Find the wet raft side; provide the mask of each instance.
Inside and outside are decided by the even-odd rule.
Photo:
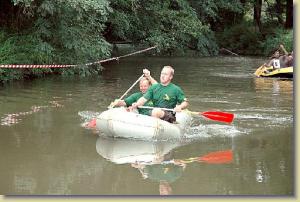
[[[131,112],[126,112],[125,108],[115,108],[102,112],[96,119],[96,125],[97,129],[103,133],[108,136],[115,137],[131,138],[152,139],[167,139],[174,138],[178,139],[182,137],[186,128],[190,125],[191,119],[191,115],[185,112],[176,113],[176,117],[177,123],[173,124],[153,117],[139,114]]]
[[[256,70],[254,74],[258,77],[272,77],[289,78],[293,78],[293,67],[287,67],[283,68],[275,69],[272,67],[261,66]]]

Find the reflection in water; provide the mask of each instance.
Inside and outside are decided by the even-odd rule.
[[[137,163],[150,164],[159,163],[163,160],[165,160],[165,156],[171,152],[171,150],[183,144],[183,143],[172,141],[154,141],[156,142],[127,139],[115,138],[116,139],[99,136],[96,143],[96,149],[99,154],[103,157],[114,163],[118,164],[133,163]]]
[[[31,115],[31,114],[39,112],[43,110],[44,109],[52,107],[56,108],[61,107],[63,107],[63,105],[58,103],[58,101],[50,101],[48,102],[52,105],[37,106],[35,105],[31,107],[31,110],[24,112],[18,112],[6,114],[6,116],[1,117],[1,121],[0,125],[5,126],[10,126],[19,123],[22,119],[19,117],[23,116]]]
[[[19,193],[25,193],[34,194],[35,191],[37,187],[37,183],[36,179],[35,179],[31,176],[27,176],[23,173],[19,173],[14,175],[14,181],[13,183],[15,187],[15,190]]]
[[[183,171],[185,168],[185,163],[177,162],[173,160],[168,161],[171,156],[170,152],[175,148],[183,144],[184,143],[166,141],[156,142],[142,141],[138,140],[120,139],[114,139],[100,136],[97,140],[96,145],[96,149],[98,153],[103,157],[114,163],[119,164],[126,164],[130,163],[132,167],[138,169],[142,175],[143,179],[148,179],[159,183],[159,191],[161,195],[167,195],[172,194],[172,188],[170,184],[175,181],[181,176]]]
[[[260,183],[264,182],[266,183],[269,178],[269,175],[267,171],[267,167],[263,165],[265,164],[264,163],[259,161],[257,161],[256,164],[256,181]]]
[[[160,195],[168,195],[173,194],[171,184],[181,177],[183,172],[185,169],[185,164],[151,164],[147,165],[143,164],[134,164],[132,166],[138,169],[144,179],[148,179],[152,181],[160,183],[159,184],[159,191]]]
[[[261,91],[265,91],[272,90],[273,94],[293,94],[293,80],[285,79],[267,78],[255,78],[254,80],[255,88],[257,92]]]
[[[287,101],[282,99],[285,98],[285,100],[288,95],[292,101],[293,97],[293,80],[288,79],[268,78],[255,78],[254,80],[255,88],[256,92],[266,96],[261,96],[259,100],[265,99],[269,99],[269,102],[270,106],[274,106],[274,107],[278,108],[283,105],[281,104],[286,102]]]
[[[176,181],[182,176],[183,172],[188,164],[194,162],[216,165],[217,164],[229,164],[233,162],[233,154],[232,150],[228,150],[211,152],[202,156],[192,157],[185,159],[173,159],[171,153],[175,147],[183,145],[183,143],[175,142],[151,142],[134,140],[124,139],[114,139],[106,137],[98,137],[96,144],[96,150],[101,156],[116,164],[130,164],[134,168],[138,169],[143,179],[147,179],[157,183],[159,183],[159,191],[160,195],[166,195],[173,194],[171,184]]]

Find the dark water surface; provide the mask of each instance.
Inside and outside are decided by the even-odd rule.
[[[265,61],[259,58],[217,57],[213,58],[149,57],[131,57],[116,63],[106,64],[102,75],[83,79],[55,77],[13,83],[0,86],[0,194],[7,195],[49,194],[70,195],[155,195],[164,194],[185,195],[278,195],[290,196],[294,195],[294,175],[293,80],[255,78],[252,74],[258,66]],[[83,124],[98,113],[105,110],[109,103],[123,94],[141,74],[143,68],[148,67],[155,78],[159,79],[160,68],[164,65],[173,65],[175,69],[174,83],[181,86],[190,102],[190,111],[205,111],[218,110],[230,112],[235,114],[234,122],[230,125],[195,117],[192,128],[186,135],[186,139],[181,141],[144,141],[120,139],[108,139],[98,135],[95,131],[84,128]],[[168,163],[152,165],[146,164],[137,164],[131,159],[142,158],[151,161],[156,160],[185,159],[202,156],[219,150],[233,150],[233,161],[228,164],[216,164],[201,162],[190,162],[183,165]]]

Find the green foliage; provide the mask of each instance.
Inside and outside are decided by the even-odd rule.
[[[16,6],[17,13],[11,13],[12,16],[22,18],[22,16],[28,20],[25,29],[23,24],[20,33],[20,28],[10,27],[6,27],[6,31],[1,31],[0,60],[0,64],[83,64],[99,60],[110,56],[111,46],[100,33],[104,31],[108,15],[111,11],[108,0],[41,0],[37,1],[29,0],[13,0],[13,5]],[[0,76],[0,80],[4,80],[4,73],[16,71],[22,77],[32,76],[38,76],[53,72],[63,74],[78,74],[83,76],[100,71],[100,66],[90,67],[85,66],[79,70],[75,68],[71,69],[57,69],[52,71],[51,69],[38,69],[25,71],[15,70],[3,70]],[[18,77],[13,75],[12,79]]]
[[[225,31],[221,33],[217,33],[218,43],[220,47],[228,49],[232,51],[233,52],[244,55],[258,55],[262,53],[262,51],[260,45],[263,39],[261,34],[260,33],[255,31],[255,29],[250,23],[244,22],[231,27],[230,27],[224,30]]]
[[[42,4],[38,7],[37,12],[40,18],[35,21],[35,34],[41,39],[55,49],[56,53],[55,63],[84,63],[97,59],[109,56],[110,54],[111,46],[106,41],[100,33],[105,29],[104,23],[106,22],[108,14],[111,10],[109,6],[108,1],[104,0],[100,1],[95,0],[83,1],[79,1],[69,0],[65,1],[55,0],[44,0]]]
[[[0,51],[0,58],[1,64],[29,64],[46,63],[51,60],[51,55],[48,55],[47,52],[40,51],[39,46],[39,41],[33,36],[29,34],[27,35],[18,35],[8,36],[4,31],[0,31],[0,44],[1,42]],[[33,69],[23,70],[17,69],[19,70],[13,69],[1,69],[0,80],[5,81],[12,79],[20,79],[24,77],[41,76],[48,73],[52,73],[51,69]]]
[[[16,35],[8,36],[4,31],[0,31],[0,44],[1,42],[0,51],[0,58],[1,64],[29,64],[46,63],[50,61],[52,57],[52,52],[51,48],[45,46],[45,44],[40,42],[36,37],[30,34],[26,35]]]
[[[284,30],[285,6],[290,5],[291,1],[277,1],[273,0],[263,1],[260,30],[255,29],[252,23],[253,19],[253,9],[257,2],[252,0],[121,0],[1,0],[0,15],[0,64],[77,64],[76,68],[50,69],[0,69],[0,81],[41,76],[51,73],[67,76],[87,76],[98,73],[102,69],[101,65],[86,66],[85,64],[109,57],[113,48],[109,42],[126,42],[135,45],[158,45],[158,54],[177,55],[184,55],[190,49],[194,50],[198,55],[207,56],[218,54],[219,47],[224,47],[242,55],[254,55],[263,54],[268,55],[276,49],[279,44],[284,44],[289,51],[293,49],[293,30]]]
[[[220,21],[224,24],[226,20],[223,16],[227,14],[230,13],[236,13],[238,14],[243,12],[243,7],[240,1],[234,0],[188,0],[188,1],[197,12],[198,15],[202,22],[207,22],[207,23],[212,21],[217,22],[215,21]],[[226,18],[230,20],[232,18],[228,18],[228,14]],[[233,23],[228,21],[227,23]]]
[[[276,32],[267,36],[266,35],[266,39],[261,45],[264,51],[262,52],[267,56],[271,55],[276,51],[274,50],[278,50],[280,44],[284,45],[285,49],[289,52],[293,51],[293,30],[285,30],[282,28],[276,28],[274,31]]]
[[[33,4],[34,0],[12,0],[13,4],[15,5],[19,5],[27,7],[29,7],[31,4],[32,2]]]
[[[187,49],[191,48],[198,51],[202,55],[213,55],[217,53],[217,46],[214,39],[213,32],[211,32],[208,25],[205,25],[199,20],[195,11],[186,0],[167,0],[163,1],[129,0],[116,0],[111,5],[114,10],[109,19],[113,31],[112,34],[112,38],[121,40],[132,41],[137,44],[142,43],[146,43],[152,45],[158,45],[158,51],[162,54],[183,54]]]

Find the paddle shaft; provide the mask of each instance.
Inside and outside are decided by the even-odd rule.
[[[144,74],[143,74],[137,79],[139,80],[136,80],[128,90],[119,98],[120,100],[124,98],[131,89],[143,78]],[[96,127],[96,119],[92,119],[87,125],[87,127],[92,128]],[[112,108],[115,106],[110,106],[110,105],[106,108]]]
[[[129,90],[133,90],[132,89],[144,76],[144,74],[142,74],[139,78],[139,79],[135,81],[132,85],[119,99],[121,100],[131,91]]]
[[[119,99],[120,100],[121,100],[131,91],[129,90],[133,90],[132,89],[144,76],[144,74],[143,74],[138,78],[139,79],[135,81],[132,85]],[[108,108],[112,108],[115,106],[108,106]]]
[[[138,106],[138,108],[145,109],[161,109],[162,110],[175,112],[175,110],[174,109],[166,108],[151,107],[149,107],[151,106]]]
[[[189,113],[197,115],[201,115],[207,118],[212,120],[221,122],[230,123],[233,121],[234,116],[235,115],[230,113],[217,111],[198,112],[187,111],[189,112]],[[151,109],[160,109],[162,110],[175,112],[175,110],[173,109],[165,108],[161,108],[146,106],[138,106],[138,108]]]
[[[161,109],[162,110],[175,112],[175,110],[174,109],[166,108],[153,107],[147,106],[138,106],[138,108],[145,109]],[[188,110],[188,112],[192,114],[199,115],[199,112],[195,112],[191,111]]]

